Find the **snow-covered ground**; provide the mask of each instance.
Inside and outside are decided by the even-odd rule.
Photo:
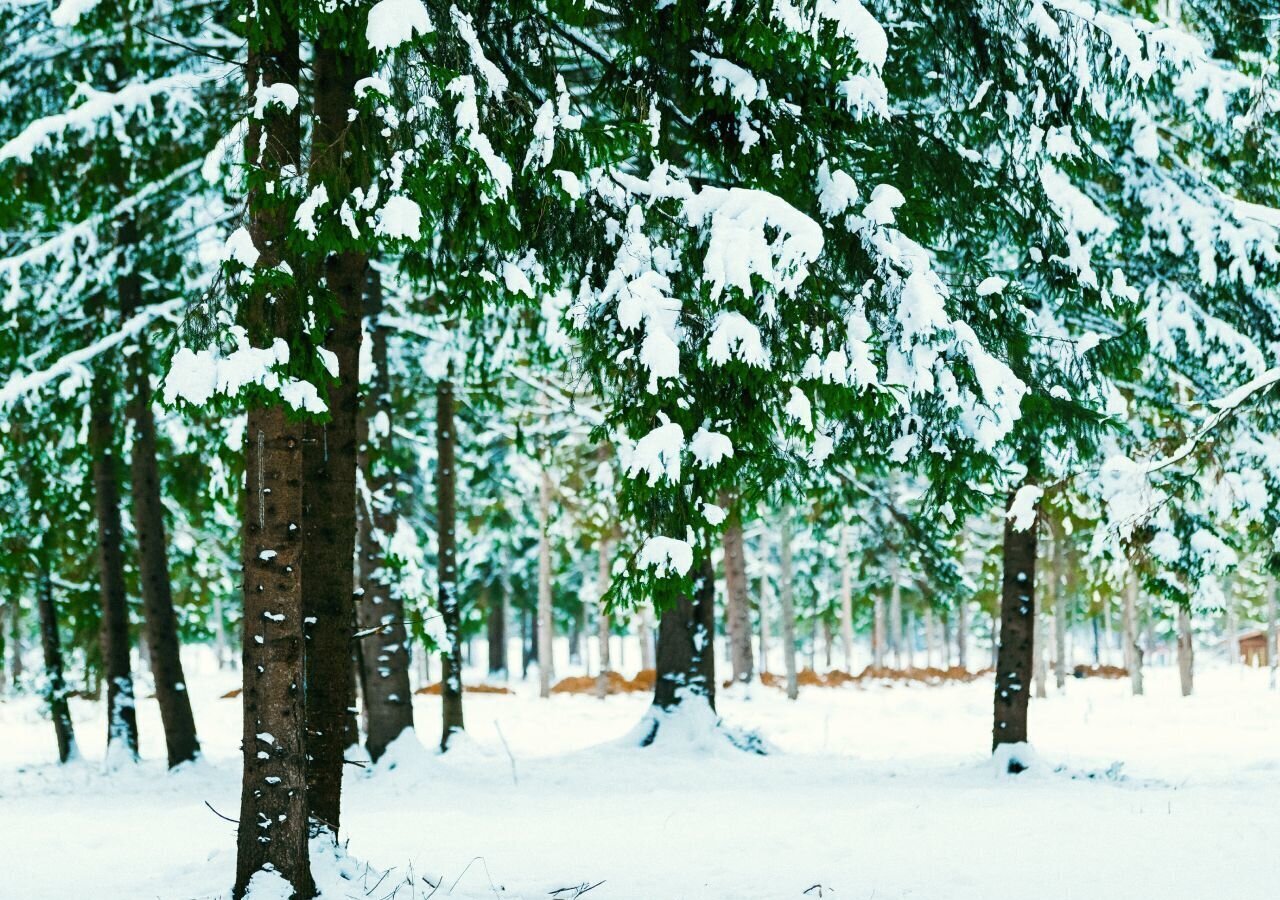
[[[645,696],[537,698],[526,684],[517,696],[467,695],[468,741],[443,758],[432,751],[439,734],[439,698],[416,698],[422,743],[398,747],[395,769],[348,770],[343,826],[351,859],[316,863],[334,898],[413,898],[570,898],[583,885],[589,900],[705,898],[828,898],[949,900],[1155,898],[1273,898],[1280,887],[1280,694],[1267,690],[1265,671],[1218,667],[1199,674],[1196,697],[1182,699],[1172,670],[1150,671],[1146,698],[1131,698],[1126,681],[1069,681],[1065,694],[1034,702],[1031,726],[1041,766],[1017,777],[999,776],[988,756],[991,683],[808,689],[795,704],[768,687],[720,699],[726,721],[759,731],[775,749],[768,757],[676,746],[640,750],[621,742],[646,709]],[[166,773],[155,701],[139,703],[144,763],[107,777],[98,770],[104,728],[101,708],[78,700],[73,711],[85,761],[67,768],[54,766],[54,735],[31,698],[0,702],[0,896],[17,900],[185,900],[226,896],[234,868],[234,827],[209,810],[237,815],[239,702],[220,698],[235,676],[215,673],[191,679],[206,760],[182,772]]]

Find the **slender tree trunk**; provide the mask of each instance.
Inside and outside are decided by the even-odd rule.
[[[455,461],[456,433],[454,418],[454,390],[451,381],[441,380],[437,387],[437,479],[438,577],[441,611],[445,633],[445,642],[441,653],[443,726],[440,749],[445,750],[453,733],[464,730],[461,649],[460,643],[461,613],[457,589],[456,546],[456,465]]]
[[[607,538],[601,540],[598,553],[597,594],[597,635],[599,659],[599,671],[596,691],[601,700],[607,696],[609,687],[610,657],[610,638],[611,628],[610,617],[603,600],[609,589],[611,580],[609,542]]]
[[[358,561],[360,592],[357,607],[359,678],[363,693],[366,728],[366,749],[375,763],[397,737],[414,727],[410,678],[409,640],[403,601],[394,589],[388,548],[397,526],[394,479],[389,463],[392,402],[386,328],[380,322],[383,307],[380,277],[371,269],[367,280],[366,311],[370,341],[371,380],[358,423],[358,465],[362,479],[356,502],[359,557]]]
[[[992,619],[990,631],[991,633],[991,660],[990,664],[992,669],[997,669],[1000,646],[1000,636],[1001,626],[1000,611],[992,612]]]
[[[842,528],[840,560],[841,565],[840,606],[840,635],[845,670],[852,673],[854,666],[854,636],[852,590],[852,563],[848,541],[848,528]]]
[[[1189,611],[1180,604],[1178,608],[1177,617],[1178,636],[1177,641],[1177,655],[1181,692],[1184,697],[1191,695],[1193,691],[1194,667],[1194,657],[1193,636]]]
[[[956,625],[956,635],[957,665],[964,670],[968,671],[969,614],[966,603],[962,600],[957,605],[956,614],[957,618]]]
[[[926,652],[926,668],[932,668],[939,664],[935,631],[935,618],[932,608],[926,607],[924,613],[924,625]]]
[[[225,622],[225,616],[222,604],[220,591],[212,591],[212,612],[214,631],[214,650],[219,670],[225,669],[230,663],[230,651]]]
[[[115,450],[113,387],[105,360],[94,373],[90,394],[89,444],[91,452],[98,537],[98,562],[102,611],[100,636],[104,675],[107,685],[107,760],[110,765],[122,759],[137,760],[138,740],[134,689],[131,672],[129,626],[124,570],[119,490]]]
[[[79,758],[67,697],[55,602],[53,597],[52,580],[46,560],[42,558],[37,587],[37,608],[40,626],[45,678],[45,696],[55,731],[59,754],[59,762],[64,763]]]
[[[906,620],[903,636],[904,657],[907,669],[913,669],[917,666],[915,657],[917,638],[917,619],[914,611],[907,611]]]
[[[940,626],[941,630],[941,665],[944,670],[950,670],[952,663],[952,635],[951,620],[949,612],[944,611],[940,616],[941,622]]]
[[[1028,742],[1027,712],[1032,671],[1035,618],[1035,572],[1037,552],[1037,527],[1035,523],[1023,530],[1015,530],[1013,521],[1006,517],[1004,528],[1001,614],[994,702],[993,750],[1004,744],[1018,744]],[[1010,761],[1011,772],[1021,771],[1023,765],[1015,759]],[[1012,505],[1014,494],[1010,494],[1007,508]]]
[[[297,898],[309,898],[315,893],[308,856],[308,825],[304,615],[302,580],[303,496],[303,429],[278,401],[266,406],[250,405],[245,440],[246,491],[243,526],[244,613],[243,618],[243,772],[234,899],[243,899],[254,876],[268,866],[291,885]],[[255,177],[249,195],[250,232],[259,254],[256,279],[243,316],[253,346],[268,347],[274,338],[292,339],[301,319],[294,289],[267,284],[260,274],[280,266],[285,236],[293,224],[290,206],[262,188],[264,183],[276,184],[285,166],[300,167],[298,114],[271,104],[260,118],[250,117],[245,144],[248,166]],[[299,67],[297,23],[289,6],[274,0],[263,0],[248,21],[248,97],[253,98],[259,86],[298,84]]]
[[[1104,646],[1106,651],[1104,662],[1109,664],[1114,657],[1113,651],[1115,646],[1115,641],[1113,631],[1111,601],[1107,598],[1102,605],[1101,610],[1104,632]],[[1122,663],[1128,667],[1128,655],[1127,651],[1122,654]]]
[[[1269,578],[1267,585],[1267,658],[1269,670],[1269,685],[1272,690],[1277,689],[1277,675],[1280,664],[1280,648],[1277,644],[1278,635],[1277,630],[1277,606],[1277,586],[1275,578]],[[1188,616],[1188,635],[1190,630]],[[1188,646],[1190,641],[1188,636]]]
[[[899,560],[895,552],[890,560],[889,569],[890,582],[889,623],[889,639],[893,655],[895,669],[902,669],[904,660],[903,631],[903,617],[902,613]]]
[[[663,611],[659,620],[656,653],[656,675],[653,707],[658,711],[670,713],[686,704],[705,703],[713,712],[715,708],[714,627],[715,574],[708,554],[699,562],[698,577],[693,597],[680,597],[673,606]],[[650,730],[641,740],[642,747],[652,744],[658,735],[662,717],[654,716]]]
[[[139,578],[143,603],[145,633],[166,742],[168,763],[171,768],[194,759],[199,755],[199,744],[180,654],[177,619],[173,605],[167,555],[166,529],[157,460],[157,447],[149,371],[149,344],[145,335],[140,335],[130,365],[132,396],[130,411],[134,426],[131,460],[133,521],[139,549]],[[132,314],[140,304],[126,298],[123,307],[127,315]],[[137,296],[131,288],[127,294]]]
[[[539,689],[541,698],[549,698],[554,676],[553,651],[554,619],[552,589],[552,577],[549,528],[552,487],[550,471],[544,466],[541,473],[539,497],[539,546],[538,629]]]
[[[873,669],[879,671],[885,667],[886,659],[886,631],[885,606],[883,596],[877,592],[873,597],[873,628],[872,641]]]
[[[586,606],[579,600],[572,601],[573,613],[570,624],[569,645],[569,663],[571,667],[586,665],[583,661],[583,638],[586,628]]]
[[[769,673],[770,633],[770,611],[767,592],[767,579],[762,575],[758,582],[758,592],[757,611],[759,622],[759,654],[760,672]]]
[[[723,539],[726,595],[726,614],[729,639],[732,677],[735,682],[750,682],[754,674],[751,641],[752,634],[747,586],[743,530],[740,512],[729,498],[722,498],[722,503],[730,506],[730,517]]]
[[[19,688],[24,670],[21,625],[21,606],[16,596],[6,604],[9,615],[9,639],[10,673],[11,683],[14,688]]]
[[[1065,570],[1066,554],[1064,546],[1066,536],[1061,525],[1055,524],[1052,558],[1052,576],[1055,587],[1053,615],[1055,652],[1054,657],[1054,674],[1056,687],[1060,693],[1065,690],[1067,667],[1067,658],[1068,602],[1074,595],[1073,582],[1067,579]]]
[[[1125,665],[1129,671],[1133,696],[1139,696],[1144,694],[1142,665],[1143,661],[1143,651],[1138,642],[1138,580],[1136,571],[1131,568],[1127,577],[1124,595],[1123,622],[1125,655]]]
[[[1046,616],[1041,612],[1036,615],[1033,653],[1034,653],[1033,679],[1034,685],[1034,696],[1038,699],[1047,699],[1047,664],[1046,660],[1047,628]],[[1047,598],[1046,605],[1052,605],[1052,598]]]
[[[793,701],[798,698],[798,689],[796,655],[795,612],[793,594],[792,554],[790,528],[790,509],[784,509],[782,515],[780,541],[780,555],[781,559],[780,582],[783,654],[786,683],[786,696]]]
[[[486,624],[486,630],[488,645],[488,673],[491,678],[506,679],[508,671],[506,639],[507,607],[505,589],[499,580],[488,593],[490,601]]]

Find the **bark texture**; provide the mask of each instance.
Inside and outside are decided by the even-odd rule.
[[[360,635],[359,649],[366,729],[366,749],[376,762],[393,740],[414,727],[409,674],[409,646],[403,602],[393,591],[387,548],[396,527],[393,478],[385,456],[390,439],[391,401],[386,329],[379,322],[382,311],[381,283],[376,273],[370,271],[366,299],[373,370],[370,390],[362,402],[358,436],[360,448],[358,463],[363,479],[363,490],[356,496],[360,590],[357,606],[357,624]]]
[[[754,674],[754,664],[751,645],[752,631],[747,585],[743,528],[741,517],[737,509],[733,507],[723,540],[726,599],[726,623],[729,640],[732,678],[738,682],[750,682]],[[732,503],[726,497],[721,503]]]
[[[672,607],[663,611],[659,619],[656,652],[656,674],[654,706],[662,710],[672,711],[687,699],[702,699],[714,710],[715,706],[714,631],[714,571],[707,556],[701,561],[699,579],[692,597],[680,597]],[[644,743],[653,742],[652,733]]]
[[[998,642],[994,704],[993,750],[1004,744],[1026,743],[1028,734],[1027,716],[1032,673],[1035,621],[1035,574],[1037,550],[1037,525],[1016,531],[1013,522],[1005,517],[1003,544],[1000,632]],[[1010,761],[1011,771],[1021,771],[1021,763]],[[1008,505],[1014,500],[1011,493]]]
[[[303,446],[304,535],[302,573],[307,625],[306,692],[308,739],[308,801],[313,830],[328,829],[335,837],[339,831],[344,751],[358,742],[352,662],[352,637],[356,620],[354,579],[356,528],[357,423],[360,409],[359,361],[369,261],[363,253],[344,248],[329,255],[323,266],[324,281],[334,305],[321,338],[337,369],[323,394],[328,410],[328,421],[307,424]],[[343,29],[326,26],[314,48],[315,96],[311,167],[312,183],[326,185],[331,196],[365,184],[365,154],[359,122],[354,127],[348,111],[356,106],[354,86],[360,71],[353,53],[356,43],[345,39]]]
[[[131,671],[129,627],[123,557],[119,486],[115,450],[113,383],[104,361],[94,373],[90,394],[89,441],[94,488],[101,612],[100,638],[104,677],[107,685],[107,757],[137,759],[138,739],[134,690]]]
[[[243,898],[254,875],[268,865],[289,883],[298,899],[315,895],[308,852],[308,836],[304,613],[302,584],[303,474],[302,427],[277,403],[250,405],[246,435],[246,490],[242,538],[244,585],[243,645],[243,771],[234,898]],[[275,269],[283,260],[283,240],[292,219],[290,207],[263,189],[263,183],[277,181],[284,166],[300,167],[298,115],[272,105],[261,119],[250,118],[245,144],[248,168],[260,170],[249,195],[249,230],[259,254],[258,272]],[[248,95],[251,102],[259,86],[299,83],[298,25],[289,6],[277,0],[264,0],[249,21]],[[269,346],[274,337],[292,338],[300,320],[292,289],[270,286],[259,280],[247,299],[244,321],[254,346]]]
[[[130,365],[131,399],[129,411],[134,427],[131,457],[133,527],[138,541],[139,576],[143,605],[145,635],[166,742],[168,765],[173,767],[195,759],[199,754],[199,742],[181,661],[177,619],[173,604],[167,553],[167,541],[157,455],[157,445],[149,369],[150,343],[144,334],[139,337]],[[125,304],[126,315],[131,312],[131,304]]]
[[[442,731],[440,747],[446,751],[452,734],[464,730],[460,625],[461,616],[457,587],[456,542],[456,482],[454,402],[454,390],[452,382],[446,379],[437,384],[437,517],[439,602],[446,639],[441,650]]]

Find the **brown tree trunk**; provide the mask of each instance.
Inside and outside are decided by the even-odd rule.
[[[290,418],[282,402],[250,406],[245,440],[246,488],[243,528],[244,613],[243,618],[243,772],[234,899],[243,899],[254,876],[268,866],[290,884],[297,899],[315,895],[308,854],[307,758],[302,570],[303,512],[303,426]],[[268,347],[274,338],[295,339],[301,318],[294,289],[267,284],[260,276],[283,262],[284,239],[293,222],[289,205],[263,189],[263,183],[278,183],[283,167],[300,167],[298,116],[273,104],[261,119],[250,118],[245,144],[248,165],[256,177],[249,195],[250,233],[259,252],[256,282],[250,290],[243,318],[253,346]],[[264,0],[249,21],[248,97],[253,98],[259,85],[299,83],[298,24],[289,5],[275,0]]]
[[[782,626],[782,639],[786,695],[789,700],[798,699],[798,681],[797,677],[795,615],[793,587],[792,556],[790,528],[790,509],[783,509],[780,538],[780,591]]]
[[[693,597],[682,597],[670,608],[663,611],[659,619],[656,652],[656,679],[653,705],[660,711],[671,712],[683,703],[705,702],[713,711],[715,706],[714,631],[714,612],[715,574],[708,554],[700,561],[698,578]],[[642,741],[643,745],[651,744],[657,736],[657,719],[652,730]]]
[[[127,759],[137,760],[138,742],[134,689],[131,672],[129,626],[124,570],[119,490],[115,450],[113,387],[107,361],[102,361],[94,374],[90,394],[89,444],[91,453],[98,535],[98,562],[102,611],[100,636],[104,675],[107,686],[107,760],[116,761],[122,752]]]
[[[397,526],[394,495],[395,486],[387,456],[390,448],[390,416],[392,403],[387,350],[387,329],[379,323],[382,312],[381,282],[378,274],[370,269],[367,285],[365,314],[369,324],[372,377],[358,423],[359,465],[364,487],[357,497],[360,594],[357,605],[358,647],[366,726],[366,747],[371,759],[377,762],[392,741],[414,727],[409,672],[409,645],[403,601],[393,589],[388,548]]]
[[[133,518],[139,553],[139,578],[143,603],[145,633],[166,742],[168,765],[173,767],[195,759],[199,753],[199,744],[180,654],[177,620],[173,605],[168,564],[166,533],[157,458],[157,447],[149,371],[149,344],[145,335],[140,335],[130,365],[132,396],[129,410],[134,426],[131,460]],[[123,307],[128,316],[140,305],[126,297]]]
[[[78,757],[73,725],[68,705],[55,603],[53,597],[52,580],[46,559],[41,558],[37,587],[37,609],[40,627],[45,677],[45,696],[54,727],[59,753],[59,762],[65,763]]]
[[[746,575],[743,530],[740,512],[729,498],[722,498],[722,504],[730,505],[730,517],[723,539],[726,598],[726,622],[729,639],[732,677],[735,682],[750,682],[754,674],[754,668],[751,643],[752,634]]]
[[[993,750],[1004,744],[1026,743],[1028,733],[1027,713],[1032,674],[1035,619],[1035,572],[1037,549],[1037,523],[1023,530],[1015,530],[1013,521],[1006,517],[1004,526],[1000,631],[998,645],[994,704]],[[1022,771],[1023,764],[1016,760],[1010,760],[1010,772]],[[1015,494],[1010,494],[1010,507]]]
[[[501,582],[497,581],[487,593],[490,601],[487,614],[488,672],[490,677],[506,679],[508,674],[506,626],[507,616],[505,591]]]
[[[549,698],[554,676],[553,651],[554,628],[549,523],[552,486],[549,470],[544,466],[541,472],[539,496],[539,568],[536,642],[539,667],[539,693],[541,698]]]
[[[437,384],[437,514],[439,603],[445,634],[444,645],[441,649],[442,732],[441,749],[446,750],[453,734],[464,730],[460,630],[461,615],[457,587],[456,546],[456,482],[454,402],[453,384],[447,378]]]

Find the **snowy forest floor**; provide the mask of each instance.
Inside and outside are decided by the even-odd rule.
[[[1104,898],[1272,898],[1280,881],[1280,693],[1268,691],[1265,671],[1214,667],[1198,674],[1196,696],[1183,700],[1172,668],[1149,671],[1147,697],[1131,698],[1127,681],[1069,680],[1064,694],[1033,702],[1030,725],[1041,764],[1018,777],[999,776],[988,756],[991,678],[969,684],[852,687],[806,690],[794,704],[770,687],[720,697],[726,722],[758,730],[775,750],[769,757],[675,745],[640,750],[620,742],[646,710],[646,696],[536,698],[536,685],[518,683],[516,696],[467,694],[469,740],[443,758],[432,750],[439,735],[439,697],[418,696],[415,709],[422,742],[396,748],[397,766],[346,772],[343,830],[351,859],[338,865],[356,876],[325,898],[389,898],[412,870],[417,885],[394,894],[398,900],[422,900],[440,883],[434,898],[571,898],[584,885],[588,900],[704,898],[795,898],[965,900]],[[166,774],[157,704],[139,701],[144,763],[109,776],[99,770],[104,724],[100,705],[76,700],[73,709],[84,762],[65,768],[55,766],[52,730],[32,697],[0,702],[0,896],[29,900],[183,900],[225,897],[234,873],[234,826],[209,810],[238,815],[240,703],[219,696],[237,683],[233,672],[192,677],[192,693],[206,759],[182,771]]]

